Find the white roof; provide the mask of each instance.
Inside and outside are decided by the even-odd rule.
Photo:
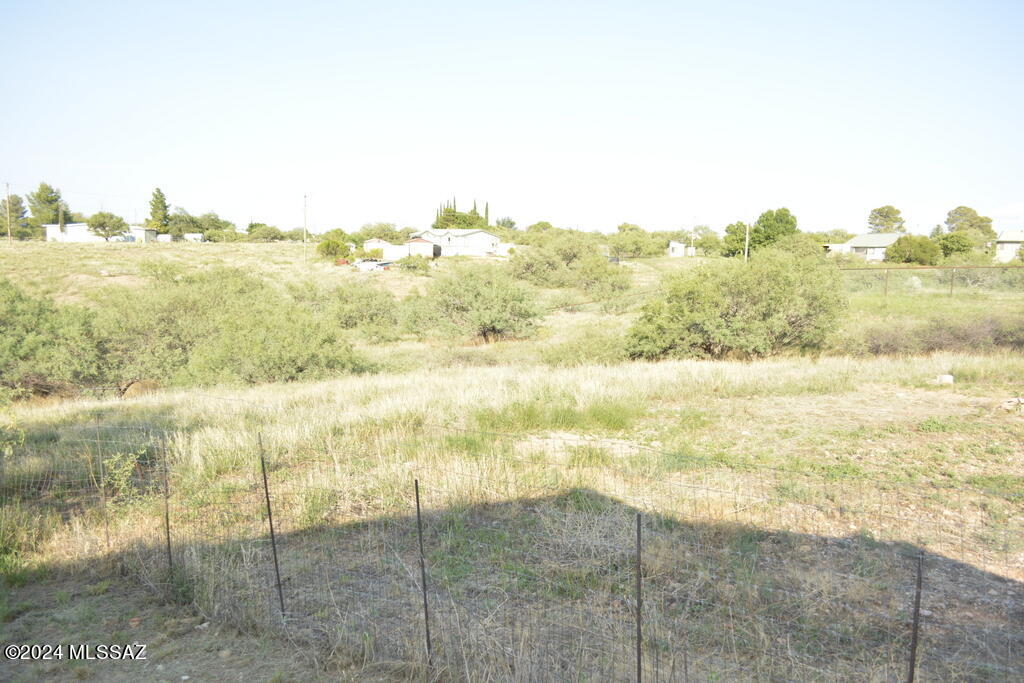
[[[867,234],[857,235],[847,242],[846,246],[853,248],[855,247],[864,248],[878,248],[890,246],[905,234],[903,233],[869,233]]]
[[[1008,230],[1001,232],[996,241],[999,242],[1024,242],[1024,229],[1019,229],[1017,230]]]
[[[428,229],[411,234],[414,237],[418,237],[424,234],[432,234],[438,236],[442,236],[446,235],[458,237],[464,236],[477,233],[483,233],[496,238],[497,236],[483,229]]]

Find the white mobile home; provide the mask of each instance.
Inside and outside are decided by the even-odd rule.
[[[440,230],[430,229],[415,233],[411,236],[440,246],[440,256],[454,256],[458,255],[477,256],[490,256],[501,255],[508,252],[498,237],[484,230],[478,229],[446,229]]]
[[[1007,263],[1018,257],[1021,253],[1022,244],[1024,244],[1024,230],[1011,230],[1002,232],[996,240],[996,245],[995,260],[1001,263]]]

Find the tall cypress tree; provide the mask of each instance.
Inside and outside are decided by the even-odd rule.
[[[156,188],[153,192],[150,204],[151,211],[149,219],[146,221],[147,227],[154,229],[161,233],[166,233],[170,220],[170,215],[169,206],[165,196],[160,188]]]
[[[484,213],[485,225],[489,226],[490,225],[489,218],[489,202],[485,202],[485,211]]]

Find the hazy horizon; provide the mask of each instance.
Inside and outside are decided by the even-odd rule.
[[[902,210],[909,231],[927,234],[955,206],[966,205],[993,219],[996,232],[1024,225],[1024,141],[1016,122],[1024,100],[1024,59],[1018,37],[1024,25],[1024,6],[1012,2],[876,3],[828,7],[806,2],[758,3],[525,3],[487,7],[460,1],[427,6],[411,3],[223,3],[215,7],[189,2],[156,8],[124,2],[68,3],[8,5],[9,37],[2,47],[8,88],[19,99],[3,109],[3,180],[22,196],[43,180],[60,189],[75,212],[115,211],[131,222],[144,220],[153,187],[161,187],[171,204],[197,214],[212,210],[243,228],[251,220],[289,229],[303,225],[303,194],[307,194],[311,232],[380,221],[426,229],[438,204],[455,196],[461,209],[489,202],[491,220],[508,215],[522,227],[543,219],[562,227],[608,231],[624,221],[661,231],[754,220],[764,210],[786,206],[799,218],[800,229],[866,231],[869,210],[889,203]]]

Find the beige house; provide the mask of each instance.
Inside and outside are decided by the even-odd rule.
[[[1012,230],[1002,232],[996,240],[995,261],[1002,263],[1008,263],[1018,257],[1021,253],[1022,244],[1024,244],[1024,230]]]

